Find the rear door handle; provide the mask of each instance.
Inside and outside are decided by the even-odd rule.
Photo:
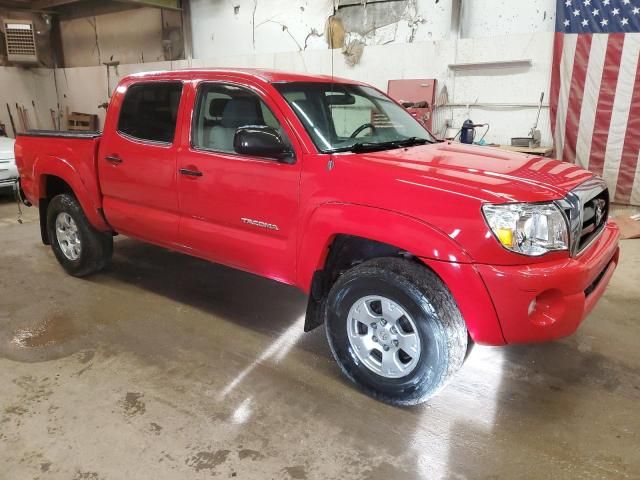
[[[121,164],[124,161],[117,155],[109,155],[105,157],[105,160],[115,165]]]
[[[201,171],[192,169],[184,168],[180,168],[179,170],[180,174],[187,176],[196,177],[200,177],[204,175]]]

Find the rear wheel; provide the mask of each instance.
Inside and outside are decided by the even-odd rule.
[[[422,265],[404,259],[385,258],[368,261],[344,273],[331,289],[327,303],[326,331],[333,355],[346,376],[373,397],[394,405],[412,405],[422,403],[438,392],[462,365],[467,349],[467,331],[463,320],[450,292],[436,274]]]
[[[113,250],[113,238],[111,234],[100,232],[94,229],[88,221],[75,197],[69,194],[61,194],[56,196],[50,201],[47,211],[47,230],[52,249],[58,261],[68,273],[74,276],[81,277],[100,271],[109,263]]]

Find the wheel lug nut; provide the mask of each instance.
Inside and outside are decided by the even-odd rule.
[[[372,329],[377,329],[377,324],[375,323],[373,323],[370,325]]]
[[[384,325],[383,326],[387,324],[387,323],[385,319],[381,319],[380,323],[382,324],[380,325]]]
[[[389,350],[389,346],[388,345],[384,345],[383,347],[384,351],[388,351]]]
[[[378,342],[378,338],[375,336],[373,336],[372,340],[377,343]]]
[[[395,347],[398,347],[399,345],[399,341],[397,340],[393,340],[393,343]]]
[[[395,335],[396,333],[397,335],[397,328],[396,330],[395,326],[393,326],[390,328],[390,332]]]

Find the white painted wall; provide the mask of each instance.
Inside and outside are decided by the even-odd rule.
[[[194,66],[257,66],[287,70],[340,75],[369,82],[385,90],[389,79],[414,78],[437,78],[441,88],[446,86],[449,104],[460,105],[439,109],[435,119],[435,130],[444,132],[444,125],[447,120],[458,129],[467,117],[478,123],[490,123],[491,127],[486,141],[507,144],[512,136],[526,136],[535,121],[536,105],[543,90],[548,97],[555,16],[555,0],[530,0],[526,2],[509,0],[462,0],[461,26],[460,33],[452,27],[453,1],[416,0],[410,3],[407,13],[400,22],[379,28],[367,35],[347,32],[347,39],[360,39],[367,45],[358,66],[348,67],[339,51],[333,51],[333,68],[326,38],[308,34],[312,32],[324,32],[327,19],[333,12],[333,0],[238,0],[231,2],[224,0],[192,0],[192,24],[194,43]],[[523,69],[483,69],[453,74],[448,64],[530,59],[533,66]],[[544,144],[552,143],[547,110],[545,105],[539,127],[542,131]],[[508,103],[527,107],[473,106],[473,104]]]
[[[327,18],[333,11],[332,0],[315,0],[311,1],[291,0],[272,0],[268,1],[252,0],[191,0],[193,47],[193,57],[202,59],[214,57],[223,52],[227,55],[241,55],[279,52],[300,50],[300,46],[304,47],[306,35],[313,29],[323,35]],[[328,48],[325,38],[309,37],[309,48]],[[236,15],[234,6],[239,10]],[[285,24],[288,30],[282,29]]]
[[[553,32],[555,27],[555,16],[556,0],[551,0],[462,0],[462,36],[466,38],[478,38],[516,34],[546,32]]]
[[[311,34],[312,30],[323,35],[328,20],[339,0],[191,0],[194,57],[201,59],[216,57],[221,53],[228,55],[242,55],[258,53],[271,53],[309,49],[322,49],[327,47],[327,40]],[[479,38],[554,31],[556,0],[462,0],[462,38]],[[409,43],[413,28],[413,41],[417,43],[447,39],[452,36],[451,23],[454,0],[413,0],[408,2],[408,6],[402,20],[391,25],[380,25],[367,35],[352,35],[351,38],[362,38],[368,46],[392,43]]]
[[[324,35],[328,18],[334,12],[334,0],[192,0],[191,4],[194,53],[194,58],[205,59],[215,57],[223,52],[227,55],[244,55],[256,53],[271,53],[312,49],[326,49],[328,44]],[[449,34],[451,15],[451,0],[437,3],[431,0],[416,0],[410,3],[402,21],[389,25],[380,25],[367,35],[357,34],[347,35],[347,41],[356,38],[362,39],[369,45],[385,44],[390,42],[407,43],[415,26],[414,41],[419,42],[442,39]]]

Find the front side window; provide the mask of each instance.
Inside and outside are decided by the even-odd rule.
[[[196,148],[221,152],[234,153],[234,137],[238,128],[249,126],[267,126],[276,130],[287,144],[288,142],[280,124],[268,106],[253,92],[247,89],[233,85],[219,84],[204,84],[199,88],[194,115],[192,131],[192,145]]]
[[[143,140],[166,143],[172,143],[174,138],[179,105],[182,92],[182,83],[176,82],[155,82],[131,85],[127,90],[121,109],[118,126],[118,131],[128,136]]]
[[[357,85],[304,82],[292,82],[274,84],[297,115],[319,150],[324,153],[343,151],[359,151],[391,148],[436,142],[435,138],[404,109],[389,98],[371,87]]]

